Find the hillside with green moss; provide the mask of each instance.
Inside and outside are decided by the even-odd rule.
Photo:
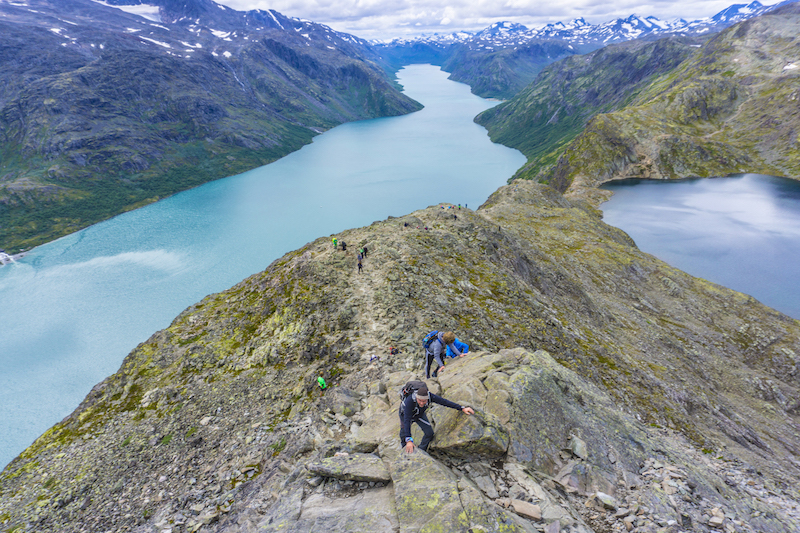
[[[675,523],[687,531],[790,532],[800,528],[798,480],[800,473],[800,322],[768,308],[748,296],[690,276],[637,249],[627,234],[603,223],[600,213],[543,185],[520,179],[496,192],[477,211],[437,206],[336,234],[351,245],[344,253],[326,236],[288,254],[235,287],[196,303],[128,355],[118,372],[96,386],[74,413],[45,433],[0,474],[0,524],[8,531],[313,531],[541,531],[675,531]],[[437,406],[432,413],[437,435],[430,453],[400,454],[398,442],[398,389],[420,373],[420,338],[431,329],[452,329],[473,347],[469,356],[452,361],[437,378],[428,380],[433,391],[478,411],[474,417]],[[363,273],[357,272],[353,248],[369,246]],[[323,392],[316,382],[320,375],[329,383]]]
[[[518,149],[529,159],[529,163],[521,173],[527,176],[553,164],[566,146],[579,135],[593,117],[625,107],[645,88],[661,75],[670,72],[697,50],[693,47],[701,40],[672,37],[653,42],[631,41],[606,47],[589,54],[570,57],[547,66],[536,79],[512,99],[482,113],[475,120],[487,128],[493,141]]]
[[[481,116],[478,120],[489,129],[493,139],[523,149],[530,161],[517,176],[547,182],[563,192],[575,182],[581,186],[591,186],[613,179],[634,177],[660,179],[717,176],[743,172],[751,172],[792,177],[800,177],[800,155],[797,144],[800,98],[797,85],[800,57],[800,6],[795,3],[732,27],[713,37],[691,53],[682,52],[683,59],[634,83],[622,72],[620,97],[608,110],[609,98],[595,106],[576,106],[577,114],[568,108],[575,98],[561,99],[574,86],[567,80],[555,84],[549,95],[526,107],[522,96],[505,106]],[[583,95],[599,92],[608,78],[601,77],[598,83],[590,83],[583,91]],[[560,125],[562,115],[543,112],[557,110],[570,118]],[[591,62],[593,55],[583,57]]]
[[[320,25],[289,18],[275,12],[236,12],[209,2],[166,3],[161,13],[174,22],[159,24],[89,0],[32,0],[28,5],[0,3],[0,52],[3,58],[0,89],[0,248],[12,252],[46,242],[112,216],[200,184],[267,164],[308,143],[316,135],[343,122],[409,113],[422,107],[402,94],[377,64],[366,43]],[[183,10],[202,7],[208,20],[187,21]]]

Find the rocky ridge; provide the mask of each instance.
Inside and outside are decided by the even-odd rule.
[[[332,249],[330,237],[320,238],[272,263],[265,271],[191,307],[129,355],[118,372],[96,386],[74,413],[43,435],[0,474],[0,526],[9,531],[379,531],[662,531],[790,532],[800,527],[796,481],[800,472],[799,370],[800,323],[743,295],[680,272],[638,250],[625,233],[604,224],[595,209],[533,182],[517,181],[497,191],[477,212],[444,204],[337,234],[351,250],[368,244],[364,273],[357,273],[353,253]],[[397,393],[404,382],[419,375],[419,339],[432,327],[453,329],[475,349],[470,355],[453,361],[430,385],[435,392],[477,409],[473,417],[439,407],[433,409],[436,437],[429,453],[401,454],[398,442]],[[323,376],[331,386],[321,392],[316,377]]]

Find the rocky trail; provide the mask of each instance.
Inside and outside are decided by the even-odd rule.
[[[295,464],[281,462],[270,480],[260,481],[259,494],[272,488],[279,498],[248,522],[231,524],[223,514],[206,516],[219,521],[217,530],[236,532],[264,531],[465,532],[523,531],[528,532],[643,532],[716,531],[735,532],[790,531],[800,523],[800,508],[795,496],[765,484],[756,471],[736,461],[699,452],[673,431],[648,428],[632,420],[611,420],[605,431],[584,433],[566,413],[574,407],[575,395],[586,395],[598,408],[598,428],[606,425],[609,399],[572,373],[559,370],[549,354],[515,349],[494,354],[479,352],[454,360],[440,380],[427,380],[434,391],[476,407],[473,418],[439,406],[431,408],[436,437],[429,452],[405,453],[399,447],[398,391],[407,380],[420,376],[410,372],[390,372],[379,382],[364,387],[360,393],[343,387],[326,391],[329,411],[321,416],[323,435],[330,437],[318,452]],[[566,380],[570,386],[549,407],[566,415],[563,426],[572,428],[566,440],[548,443],[559,449],[552,476],[529,468],[512,436],[522,424],[511,419],[515,395],[528,379],[545,380],[562,390]],[[630,457],[612,428],[619,424],[632,424],[645,450],[637,457]],[[308,422],[305,431],[316,432],[321,429]],[[539,431],[539,438],[550,441],[553,436]],[[246,499],[237,505],[254,508]],[[416,441],[422,436],[414,426]]]

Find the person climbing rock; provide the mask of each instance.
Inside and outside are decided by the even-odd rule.
[[[342,251],[346,251],[346,246],[347,246],[345,241],[342,240],[341,243],[342,247]]]
[[[362,271],[363,266],[362,263],[362,259],[361,254],[358,254],[357,265],[359,275]]]
[[[413,453],[415,446],[411,433],[411,424],[416,423],[422,431],[424,436],[418,447],[425,451],[434,437],[434,430],[425,413],[431,402],[464,412],[469,415],[474,415],[474,410],[470,407],[461,405],[429,392],[427,387],[424,383],[419,388],[407,396],[402,402],[399,409],[400,423],[400,435],[401,445],[407,453]]]
[[[368,250],[367,246],[364,246],[363,249],[363,257],[366,258],[367,256]]]
[[[453,343],[458,349],[461,353],[457,355],[452,351],[449,345],[446,348],[446,356],[449,358],[462,357],[469,352],[469,345],[461,341],[456,337]]]
[[[332,240],[334,250],[338,249],[337,248],[338,243],[338,239],[334,237]]]
[[[431,331],[423,340],[423,346],[425,350],[424,366],[427,378],[433,377],[437,377],[438,373],[443,372],[445,364],[444,363],[445,347],[449,347],[455,355],[460,356],[461,352],[454,343],[455,339],[455,334],[451,331],[444,332],[438,331]],[[438,364],[435,371],[431,374],[430,370],[431,366],[434,361]]]

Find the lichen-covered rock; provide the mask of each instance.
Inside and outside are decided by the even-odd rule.
[[[448,469],[424,452],[419,451],[409,454],[398,449],[386,449],[381,452],[388,462],[395,492],[397,513],[401,532],[451,533],[468,532],[480,527],[485,531],[532,533],[534,529],[487,499],[472,485],[462,482]]]
[[[395,533],[399,526],[395,510],[394,493],[392,487],[382,487],[361,492],[357,495],[345,498],[333,498],[320,494],[313,494],[304,501],[297,520],[282,532],[303,533],[320,531],[333,532],[374,533]]]
[[[352,481],[381,482],[390,480],[389,472],[380,457],[372,454],[353,453],[355,454],[338,455],[322,459],[321,461],[308,464],[307,468],[311,473],[326,477]]]
[[[508,432],[503,426],[495,415],[478,411],[472,416],[453,410],[448,410],[436,415],[437,424],[435,438],[431,446],[434,449],[455,457],[465,458],[478,456],[492,458],[502,457],[508,449],[509,441]]]
[[[462,510],[458,492],[457,479],[454,474],[424,452],[418,450],[410,454],[404,452],[398,447],[381,450],[382,456],[387,459],[394,487],[397,513],[402,532],[435,531],[437,527],[441,531],[460,531],[464,528],[458,525],[458,517]]]
[[[325,406],[335,413],[342,414],[346,416],[351,416],[361,410],[361,395],[349,389],[343,387],[339,387],[330,391],[330,394],[326,396]]]

